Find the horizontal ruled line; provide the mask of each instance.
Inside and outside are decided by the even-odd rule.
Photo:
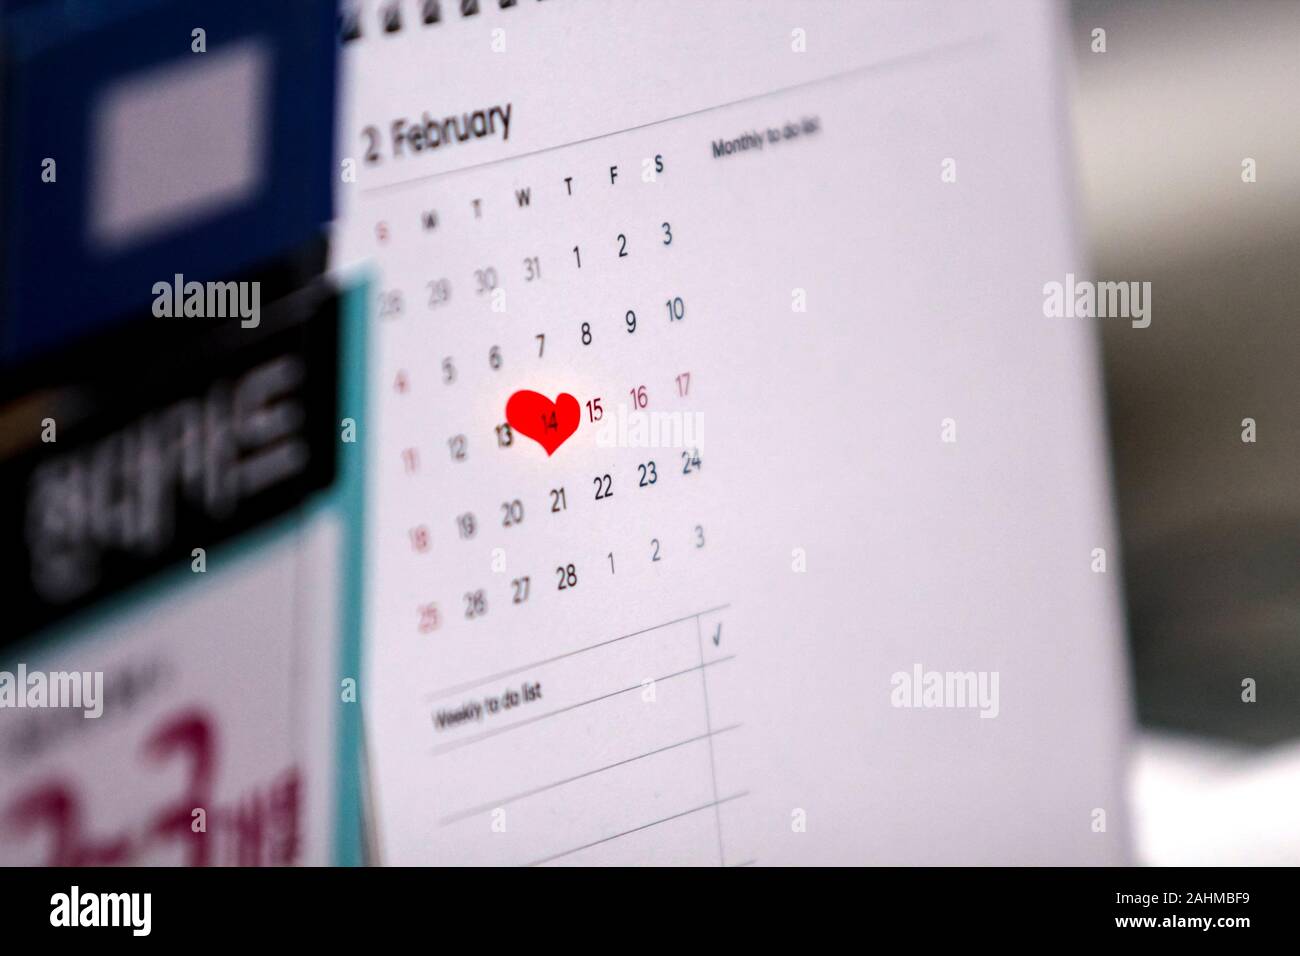
[[[920,62],[943,58],[967,49],[987,45],[992,38],[986,33],[900,54],[826,76],[818,77],[782,87],[608,132],[472,164],[420,174],[402,179],[361,187],[362,194],[386,193],[444,177],[511,162],[658,126],[668,123],[817,86]]]
[[[684,746],[739,728],[742,724],[734,724],[677,742],[545,785],[500,799],[482,804],[444,817],[439,822],[440,826],[465,820],[505,805],[519,801],[562,786]]]
[[[723,604],[669,621],[534,662],[498,672],[481,678],[440,689],[425,695],[424,700],[428,703],[489,683],[562,660],[686,621],[729,608],[731,604]]]
[[[439,745],[432,748],[435,756],[494,737],[598,702],[643,688],[643,682],[623,688],[500,727],[490,729],[471,736]],[[669,680],[687,674],[700,671],[707,667],[734,659],[735,655],[728,655],[676,672],[651,679],[656,682]]]
[[[749,791],[743,791],[639,826],[534,861],[529,866],[541,865],[626,836],[721,805],[748,795]]]

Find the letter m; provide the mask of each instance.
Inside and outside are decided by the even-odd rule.
[[[234,281],[226,282],[209,282],[207,292],[207,318],[232,317],[239,314],[239,292],[238,283]]]
[[[1111,318],[1129,316],[1129,286],[1127,282],[1104,282],[1098,284],[1098,304],[1101,316]],[[1105,303],[1104,310],[1100,310],[1103,302]]]

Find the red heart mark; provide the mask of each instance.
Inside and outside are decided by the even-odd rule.
[[[512,429],[536,441],[543,446],[549,457],[577,429],[580,421],[580,405],[574,397],[567,393],[561,393],[554,402],[539,393],[522,389],[511,396],[506,404],[506,418]]]

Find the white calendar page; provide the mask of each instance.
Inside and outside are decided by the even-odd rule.
[[[374,278],[372,387],[363,422],[371,442],[364,708],[378,857],[390,864],[1104,863],[1126,858],[1120,775],[1125,712],[1115,574],[1090,570],[1093,548],[1114,549],[1093,330],[1083,321],[1044,318],[1041,286],[1079,268],[1071,233],[1057,10],[1044,4],[806,3],[485,3],[478,13],[406,2],[360,7],[360,36],[344,44],[338,263],[368,263]],[[507,422],[506,402],[520,390],[574,397],[579,425],[552,454]],[[997,697],[980,708],[898,701],[897,677],[934,671],[996,678]]]

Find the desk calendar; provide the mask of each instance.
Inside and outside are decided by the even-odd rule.
[[[356,415],[369,447],[363,708],[375,857],[385,863],[746,865],[803,862],[1107,862],[1123,859],[1119,797],[1119,608],[1111,582],[1088,572],[1090,550],[1114,545],[1099,441],[1099,384],[1089,326],[1043,318],[1040,287],[1076,262],[1056,115],[1061,25],[1046,6],[744,3],[524,3],[363,3],[344,12],[336,265],[370,271],[372,350],[367,406]],[[996,708],[923,708],[925,697],[893,692],[915,670],[1000,675]],[[1097,807],[1113,809],[1108,833],[1089,829]]]

